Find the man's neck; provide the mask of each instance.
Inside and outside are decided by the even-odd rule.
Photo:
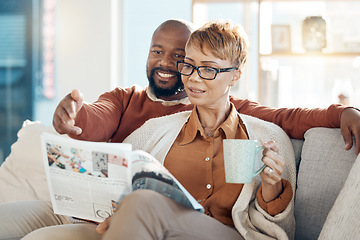
[[[179,100],[187,97],[187,95],[185,91],[183,91],[179,92],[178,94],[176,94],[169,96],[158,96],[156,97],[165,101],[168,101]]]

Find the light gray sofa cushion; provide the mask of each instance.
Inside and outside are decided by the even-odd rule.
[[[303,145],[296,192],[295,201],[296,231],[296,239],[317,239],[328,214],[340,191],[343,186],[356,157],[354,146],[350,151],[345,151],[345,145],[339,129],[314,128],[307,131],[305,135],[305,140]]]

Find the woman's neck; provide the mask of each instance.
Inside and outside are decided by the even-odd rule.
[[[204,107],[202,106],[196,106],[198,116],[201,124],[204,129],[206,135],[211,136],[216,129],[225,121],[230,113],[231,108],[230,101],[228,101],[223,104],[215,107],[209,106]]]

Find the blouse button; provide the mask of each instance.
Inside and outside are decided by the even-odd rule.
[[[211,184],[207,184],[206,187],[208,189],[212,188],[211,187]]]
[[[206,157],[205,160],[207,162],[211,159],[208,157]]]

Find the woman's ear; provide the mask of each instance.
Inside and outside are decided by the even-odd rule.
[[[235,73],[231,82],[230,81],[230,86],[233,87],[240,78],[241,76],[241,71],[242,70],[238,69],[234,71],[236,72]]]

